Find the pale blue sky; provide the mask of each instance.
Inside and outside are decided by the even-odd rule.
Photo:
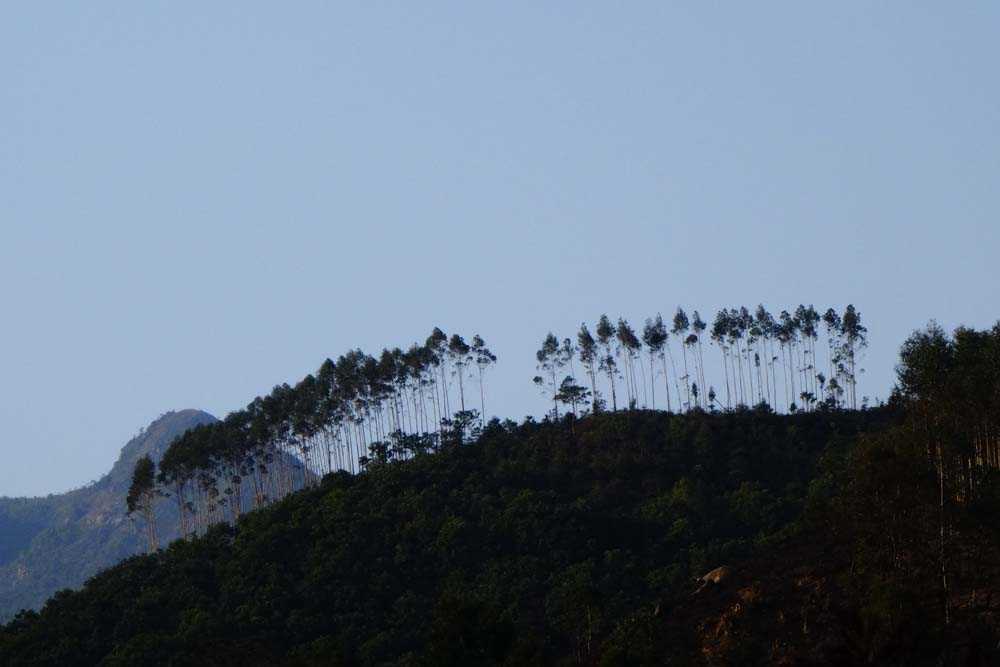
[[[369,350],[423,339],[432,327],[483,334],[501,358],[490,387],[492,412],[517,417],[546,409],[531,383],[534,350],[549,328],[564,336],[604,312],[638,320],[681,304],[708,313],[729,305],[857,304],[872,333],[861,393],[885,396],[891,385],[896,348],[906,334],[929,319],[986,326],[1000,316],[1000,86],[1000,5],[993,3],[486,3],[165,2],[5,3],[0,10],[0,434],[0,496],[62,491],[107,471],[125,439],[169,408],[199,407],[220,415],[354,346]]]

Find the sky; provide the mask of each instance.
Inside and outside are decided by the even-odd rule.
[[[725,306],[857,305],[871,337],[858,393],[883,398],[891,391],[898,344],[926,321],[986,327],[1000,318],[1000,88],[996,84],[1000,7],[997,3],[413,2],[153,2],[4,3],[0,13],[0,495],[36,495],[76,488],[107,472],[126,440],[164,411],[193,407],[221,416],[282,382],[292,382],[352,347],[373,351],[423,340],[433,327],[484,337],[500,359],[487,384],[490,414],[518,418],[547,409],[534,385],[534,352],[549,329],[563,337],[605,313],[634,321],[682,306],[708,315]]]

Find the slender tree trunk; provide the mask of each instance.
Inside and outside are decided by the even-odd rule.
[[[596,385],[596,372],[593,366],[592,360],[588,367],[588,375],[590,380],[592,393],[592,409],[597,403],[598,398],[597,394]],[[592,410],[595,412],[597,410]]]
[[[684,376],[686,390],[687,402],[687,410],[691,410],[691,386],[686,354],[687,343],[682,341],[682,349],[685,377]]]
[[[446,418],[450,418],[451,416],[449,408],[448,393],[448,385],[446,377],[446,362],[442,359],[440,367],[441,371],[441,376],[442,382],[441,386],[442,392],[443,407]]]
[[[607,372],[611,389],[613,411],[617,412],[616,389],[614,377],[614,369],[609,366]],[[610,349],[607,349],[605,359],[607,364],[610,364],[611,360],[613,359],[610,353]]]
[[[642,353],[637,353],[636,358],[636,363],[635,365],[639,367],[640,372],[642,376],[642,381],[643,403],[644,407],[648,407],[647,381],[646,381],[644,368],[641,362],[641,356],[638,355]]]
[[[745,405],[746,402],[745,397],[743,372],[742,363],[742,351],[738,337],[735,341],[737,366],[739,380],[738,385],[739,390],[737,399],[739,403]]]
[[[559,421],[559,415],[557,397],[557,390],[555,370],[551,370],[551,375],[553,391],[553,400],[555,421]]]
[[[678,374],[676,365],[672,355],[672,351],[668,342],[666,345],[667,355],[670,361],[671,369],[673,372],[674,381],[676,394],[680,403],[682,400],[682,396],[678,382]],[[683,406],[679,406],[680,411]],[[668,401],[669,399],[669,393],[668,395]]]
[[[731,398],[728,363],[728,354],[724,345],[720,342],[720,349],[722,353],[724,374],[726,389],[726,404],[727,410],[731,410],[732,407],[731,402]]]
[[[665,355],[661,351],[660,355],[661,363],[663,367],[664,375],[666,397],[667,409],[668,412],[672,412],[672,408],[669,389],[669,376],[666,363],[667,360]]]
[[[179,526],[179,535],[182,539],[186,537],[187,533],[187,515],[184,496],[184,485],[179,482],[174,484],[174,493],[178,508]]]
[[[700,395],[703,397],[707,396],[708,387],[706,385],[706,379],[704,371],[703,344],[702,346],[701,336],[699,335],[697,343],[698,343],[698,359],[699,375],[701,384],[700,391]]]
[[[773,340],[769,339],[768,342],[768,348],[769,364],[771,375],[772,402],[772,406],[776,408],[778,407],[777,398],[777,394],[776,375],[774,366],[775,364],[775,356],[773,353]]]
[[[651,407],[654,411],[656,409],[655,398],[655,383],[654,360],[654,354],[651,350],[649,354],[650,377],[650,385]]]
[[[481,407],[482,411],[481,416],[481,425],[485,426],[485,416],[486,412],[485,407],[485,397],[484,382],[483,367],[479,364],[479,379],[481,398]]]
[[[944,479],[944,467],[943,452],[939,442],[938,447],[939,499],[939,549],[940,571],[944,601],[944,610],[945,624],[950,625],[950,595],[945,556],[946,552],[946,525]]]

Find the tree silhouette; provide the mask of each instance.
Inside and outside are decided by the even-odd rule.
[[[426,348],[430,351],[432,358],[432,362],[435,366],[439,366],[441,381],[441,395],[440,402],[443,411],[442,418],[446,415],[450,414],[448,400],[447,366],[448,352],[448,336],[440,329],[435,327],[425,344]]]
[[[137,460],[134,469],[131,484],[126,497],[127,513],[131,515],[137,512],[142,515],[146,531],[148,551],[153,553],[158,547],[155,516],[153,504],[156,493],[155,476],[155,464],[149,456],[145,455]]]
[[[669,388],[669,377],[667,371],[664,349],[668,339],[668,335],[661,315],[657,314],[655,320],[647,319],[643,331],[643,338],[649,358],[650,370],[650,385],[652,406],[655,410],[655,382],[654,361],[658,359],[662,364],[665,384],[667,410],[672,412]]]
[[[497,357],[486,345],[484,340],[479,334],[473,336],[471,348],[473,358],[478,370],[481,395],[481,419],[485,420],[486,411],[485,402],[485,388],[484,375],[486,370],[497,362]]]
[[[641,348],[641,344],[634,331],[625,319],[619,318],[616,328],[617,339],[619,343],[618,352],[624,361],[623,366],[625,370],[626,385],[628,389],[629,403],[630,408],[634,409],[638,403],[638,382],[635,369],[635,360]]]
[[[686,406],[689,410],[691,406],[690,378],[687,361],[687,338],[686,333],[689,328],[689,319],[683,309],[678,307],[673,319],[673,326],[671,331],[674,335],[680,337],[684,362],[684,374],[683,379],[685,384],[687,396]]]
[[[497,359],[478,333],[469,346],[459,333],[448,337],[436,327],[422,344],[382,349],[375,357],[355,348],[323,364],[294,385],[280,384],[216,424],[191,429],[168,447],[157,470],[142,472],[153,494],[141,495],[137,485],[133,513],[152,508],[158,497],[171,497],[176,506],[181,536],[200,534],[217,522],[236,523],[245,512],[265,506],[301,488],[317,485],[324,475],[340,470],[356,473],[366,466],[379,466],[420,455],[448,443],[465,442],[474,428],[486,428],[485,377]],[[796,307],[796,317],[783,310],[776,322],[760,304],[753,315],[744,307],[720,310],[711,327],[710,344],[719,345],[726,384],[726,410],[738,410],[749,401],[777,403],[776,363],[782,363],[785,390],[783,404],[790,411],[858,406],[858,356],[867,343],[867,331],[852,304],[840,316],[831,307],[821,318],[812,306]],[[615,325],[603,314],[593,337],[585,324],[573,340],[547,335],[536,355],[540,384],[557,420],[560,402],[576,414],[587,399],[595,412],[601,408],[598,375],[605,375],[612,395],[612,410],[617,410],[616,386],[620,368],[624,375],[629,410],[642,405],[656,409],[657,358],[663,372],[667,411],[672,411],[670,383],[672,377],[678,399],[687,408],[717,409],[718,400],[703,357],[705,324],[696,310],[691,321],[680,307],[672,323],[684,353],[684,374],[677,373],[666,325],[660,315],[645,321],[641,342],[624,317]],[[818,321],[825,322],[830,376],[817,371]],[[464,397],[465,380],[473,375],[479,376],[481,411],[469,410]],[[994,461],[997,446],[980,437],[975,440],[979,459]],[[449,377],[457,380],[459,410],[452,415]],[[589,391],[576,384],[576,358],[589,379]],[[975,336],[962,332],[962,350],[972,350]],[[974,362],[967,362],[964,376],[980,378]],[[639,359],[644,345],[648,359]],[[780,355],[772,349],[777,339]],[[687,360],[690,347],[694,366]]]
[[[460,396],[460,408],[463,413],[466,409],[464,399],[464,378],[466,374],[468,365],[472,360],[471,355],[471,348],[459,334],[454,334],[450,337],[448,348],[449,358],[457,376],[459,382]]]
[[[614,340],[616,332],[615,328],[605,313],[600,318],[596,328],[597,338],[601,351],[600,368],[607,376],[611,391],[612,403],[612,410],[617,412],[615,377],[618,372],[617,367],[612,350],[612,341]]]
[[[697,347],[697,360],[699,381],[703,388],[706,384],[704,369],[704,359],[702,341],[702,336],[707,328],[707,324],[702,319],[698,311],[694,310],[692,314],[691,328],[695,343]]]
[[[599,400],[596,383],[596,377],[599,352],[597,347],[597,343],[591,334],[585,323],[582,323],[579,331],[577,335],[577,348],[580,360],[584,367],[591,384],[592,407],[592,412],[598,412]]]
[[[560,349],[559,341],[550,331],[543,341],[542,345],[536,353],[537,369],[541,373],[533,378],[533,382],[547,391],[553,401],[553,416],[557,421],[559,416],[558,405],[558,395],[559,385],[556,378],[564,363],[564,359]]]
[[[782,365],[786,375],[785,390],[785,404],[790,407],[794,403],[796,392],[795,378],[794,343],[797,333],[797,328],[794,320],[788,310],[782,310],[778,317],[777,336],[782,354]]]
[[[829,382],[828,389],[829,397],[833,399],[835,408],[839,403],[837,391],[839,384],[837,378],[839,374],[836,370],[839,363],[839,340],[841,328],[841,318],[834,308],[828,308],[823,315],[823,320],[827,336],[828,358],[828,370],[827,377]]]
[[[569,406],[575,416],[579,415],[578,414],[577,406],[586,403],[592,394],[585,387],[578,385],[573,377],[569,375],[562,380],[559,386],[556,396],[557,401]]]
[[[778,406],[775,365],[777,358],[774,353],[773,342],[776,335],[777,324],[771,313],[760,303],[755,312],[755,322],[763,342],[763,351],[765,355],[766,365],[765,372],[770,374],[768,383],[769,395],[769,402],[771,406]]]
[[[849,391],[852,409],[857,409],[857,358],[859,351],[867,346],[867,330],[862,324],[860,314],[852,304],[848,304],[841,318],[841,329],[843,337],[843,353],[847,360]]]
[[[711,334],[711,339],[719,348],[722,356],[723,368],[726,390],[726,409],[732,409],[732,397],[730,388],[729,353],[729,349],[727,345],[727,338],[730,331],[731,327],[728,311],[723,309],[717,313],[713,323]]]

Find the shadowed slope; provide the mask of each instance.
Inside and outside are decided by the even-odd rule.
[[[142,550],[141,537],[133,530],[125,513],[124,501],[136,460],[147,454],[156,461],[176,437],[194,426],[214,422],[214,417],[202,411],[189,409],[164,414],[127,443],[109,473],[91,485],[62,494],[33,498],[0,498],[0,619],[11,615],[20,608],[36,608],[58,589],[79,586],[94,573]],[[169,539],[176,535],[176,521],[164,513],[160,520],[162,534]]]

